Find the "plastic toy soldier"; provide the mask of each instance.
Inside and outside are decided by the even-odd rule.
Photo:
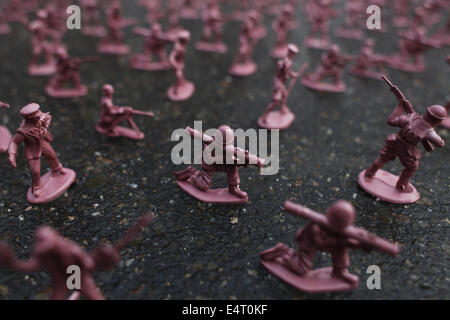
[[[23,142],[25,145],[25,154],[29,164],[32,180],[32,187],[28,190],[27,199],[31,204],[38,204],[47,203],[55,199],[65,192],[75,180],[76,176],[75,171],[63,167],[51,145],[53,137],[48,130],[52,118],[49,113],[41,113],[39,104],[31,103],[21,109],[20,113],[24,119],[22,123],[18,129],[9,146],[9,161],[12,167],[16,169],[16,157],[19,145]],[[42,154],[46,159],[52,171],[41,177],[41,158]]]
[[[364,1],[358,0],[350,0],[346,2],[346,15],[345,22],[343,26],[336,30],[336,35],[340,37],[359,40],[363,38],[364,34],[363,32],[364,18],[366,14],[366,10],[367,6],[365,5]]]
[[[130,25],[136,23],[131,19],[125,19],[122,17],[120,4],[115,2],[108,11],[108,17],[107,21],[108,29],[108,33],[106,37],[102,39],[100,43],[97,48],[98,52],[106,54],[119,55],[127,55],[130,50],[128,46],[123,42],[124,38],[123,34],[122,29]]]
[[[4,126],[0,125],[0,153],[3,153],[7,151],[8,149],[9,144],[12,138],[12,136],[9,130]],[[9,104],[5,103],[0,101],[0,109],[5,109],[10,107]]]
[[[399,41],[400,53],[392,55],[387,61],[389,66],[392,68],[408,72],[421,72],[425,70],[424,59],[424,52],[431,48],[439,48],[439,44],[434,40],[428,40],[423,29],[416,29],[408,32],[400,33],[398,37],[402,38]]]
[[[339,200],[326,210],[325,215],[314,211],[293,202],[286,201],[284,207],[286,211],[309,221],[306,227],[298,230],[295,237],[298,247],[297,251],[280,242],[275,246],[259,254],[263,266],[270,272],[282,280],[300,290],[308,292],[325,292],[351,290],[358,286],[359,280],[357,276],[349,273],[348,268],[350,264],[348,248],[370,251],[376,249],[394,256],[399,253],[400,248],[396,245],[353,225],[355,217],[355,210],[351,203],[343,200]],[[331,254],[333,266],[319,269],[312,269],[315,256],[320,250]]]
[[[440,147],[444,147],[444,141],[436,132],[434,128],[447,118],[447,111],[443,106],[435,105],[428,107],[424,115],[420,115],[416,113],[410,101],[406,99],[402,92],[385,77],[382,78],[390,85],[392,91],[399,101],[398,105],[388,119],[388,124],[395,127],[399,127],[400,131],[387,137],[385,147],[381,150],[380,155],[368,169],[360,173],[358,177],[359,184],[365,191],[382,200],[393,203],[398,203],[403,204],[416,202],[420,197],[419,193],[409,181],[418,168],[421,155],[420,151],[417,145],[421,142],[427,152],[433,151],[435,146]],[[387,162],[392,161],[398,157],[404,168],[399,178],[398,177],[381,169]]]
[[[22,23],[24,25],[28,25],[28,18],[26,12],[24,3],[20,0],[8,0],[7,4],[3,10],[5,14],[7,21],[13,22],[14,21]]]
[[[141,28],[135,28],[135,33],[140,35],[146,37],[143,47],[143,53],[138,54],[131,57],[130,62],[131,67],[137,69],[150,71],[159,70],[166,70],[171,69],[171,66],[167,56],[166,47],[174,38],[164,33],[159,23],[154,23],[149,30]],[[153,60],[154,55],[158,56],[158,62]]]
[[[406,27],[408,24],[408,16],[411,6],[411,0],[399,0],[391,2],[395,10],[394,21],[394,25],[397,27]]]
[[[195,139],[199,139],[205,143],[205,147],[203,155],[201,169],[197,170],[191,166],[180,172],[175,172],[177,183],[185,192],[203,202],[214,203],[226,203],[231,204],[244,203],[248,202],[248,197],[246,193],[240,189],[240,182],[238,168],[243,166],[254,165],[262,168],[265,160],[251,154],[247,151],[233,146],[235,137],[232,129],[228,125],[223,125],[216,130],[216,134],[212,137],[188,127],[185,130]],[[210,189],[213,177],[216,172],[223,172],[227,173],[228,188],[214,189]]]
[[[263,9],[261,3],[262,2],[257,1],[254,5],[254,9],[249,11],[255,18],[255,25],[253,29],[253,37],[259,40],[265,37],[267,33],[266,28],[264,24],[264,20]]]
[[[171,36],[176,36],[177,33],[183,29],[179,22],[180,10],[180,1],[182,0],[170,0],[168,5],[167,12],[168,25],[167,34]]]
[[[64,48],[58,48],[55,55],[57,60],[57,70],[55,75],[50,79],[49,83],[46,87],[46,92],[49,96],[57,98],[66,98],[83,96],[87,94],[87,87],[82,84],[80,78],[80,66],[82,63],[98,61],[98,58],[94,57],[78,58],[70,58],[67,52]],[[69,88],[65,85],[72,84]]]
[[[241,30],[239,38],[239,50],[237,55],[233,62],[233,63],[229,70],[229,73],[235,76],[248,76],[254,73],[258,69],[257,65],[253,62],[252,57],[254,50],[258,40],[253,36],[255,36],[254,29],[256,26],[256,17],[253,12],[249,12],[247,17],[245,21],[241,24]]]
[[[346,90],[346,86],[342,79],[343,71],[346,65],[354,59],[352,57],[341,54],[338,45],[332,45],[328,51],[321,56],[321,64],[314,73],[307,74],[301,79],[302,84],[311,89],[319,91],[332,92],[343,92]],[[333,83],[328,83],[321,80],[327,77],[331,77],[334,79]]]
[[[288,29],[288,16],[289,12],[287,7],[283,7],[283,10],[276,20],[274,20],[272,26],[276,34],[276,43],[275,47],[271,51],[271,57],[277,59],[281,59],[285,57],[288,53],[288,45],[287,41]]]
[[[123,107],[115,106],[112,100],[114,92],[114,89],[111,85],[107,84],[103,86],[102,92],[101,111],[98,123],[97,124],[96,129],[99,133],[104,134],[110,137],[120,137],[118,136],[126,137],[131,139],[140,140],[144,138],[144,133],[140,131],[132,118],[133,115],[142,115],[151,117],[155,116],[153,112],[147,112],[135,110],[130,107]],[[127,128],[119,125],[123,121],[127,121],[131,128]]]
[[[202,37],[200,41],[197,42],[195,46],[197,50],[204,51],[219,53],[226,53],[228,49],[222,38],[222,30],[223,20],[219,5],[216,2],[216,0],[210,0],[207,5],[204,15],[203,20],[204,24]]]
[[[180,17],[184,19],[197,19],[198,17],[197,9],[196,5],[195,0],[182,0],[182,4],[180,12]]]
[[[28,70],[29,75],[34,76],[46,76],[55,73],[56,69],[56,63],[54,57],[55,45],[49,42],[48,37],[51,32],[46,24],[47,12],[44,10],[38,10],[37,15],[38,19],[32,21],[29,25],[29,29],[31,33],[31,58]],[[41,56],[44,58],[44,62],[40,64]]]
[[[175,76],[175,82],[168,90],[167,94],[169,98],[173,101],[181,101],[189,99],[195,91],[195,85],[191,82],[185,79],[184,74],[186,53],[187,47],[187,43],[190,39],[190,35],[189,31],[183,30],[178,33],[174,47],[169,57],[169,60],[174,70]]]
[[[373,39],[367,39],[364,44],[359,56],[355,60],[354,64],[350,71],[350,73],[356,76],[373,79],[381,80],[382,73],[381,72],[381,66],[386,62],[386,58],[381,55],[374,54],[373,49],[375,43]],[[378,70],[373,70],[374,67]]]
[[[305,41],[305,45],[308,47],[318,49],[327,49],[330,45],[328,33],[328,20],[336,15],[336,13],[332,7],[333,1],[331,0],[318,0],[316,1],[311,1],[308,6],[309,6],[308,13],[308,18],[311,23],[311,27],[308,36]]]
[[[73,295],[77,299],[82,295],[88,299],[93,300],[103,300],[105,299],[95,284],[92,274],[95,271],[104,271],[112,269],[121,260],[120,251],[140,233],[146,225],[152,221],[153,216],[148,215],[143,217],[120,239],[115,244],[102,246],[90,252],[84,251],[79,245],[72,241],[61,236],[57,231],[50,227],[46,226],[38,228],[35,235],[32,257],[29,260],[21,261],[16,258],[11,248],[5,244],[0,244],[0,264],[17,271],[28,273],[44,268],[50,273],[52,280],[52,292],[50,298],[52,300],[60,300],[73,299]],[[67,273],[69,267],[74,265],[80,268],[80,291],[75,291],[69,299],[68,295],[69,293],[68,284],[70,274]]]
[[[163,14],[161,10],[161,4],[159,0],[140,0],[140,4],[145,7],[147,11],[146,18],[148,24],[151,25],[158,22],[163,16]]]
[[[98,4],[98,0],[81,0],[81,4],[83,8],[83,26],[81,32],[85,35],[99,37],[104,37],[106,34],[106,30],[101,23],[100,14],[100,9]]]
[[[277,65],[277,68],[274,80],[274,87],[271,102],[265,111],[262,117],[259,118],[258,125],[263,128],[270,129],[285,129],[289,127],[295,119],[295,115],[290,110],[287,105],[287,101],[292,90],[297,80],[306,68],[307,64],[303,65],[299,71],[297,72],[292,71],[293,60],[298,52],[298,46],[291,44],[288,47],[288,55],[284,59],[279,61]],[[273,111],[279,104],[280,106],[280,111]],[[289,88],[286,87],[287,83],[290,79],[292,79],[289,85]]]

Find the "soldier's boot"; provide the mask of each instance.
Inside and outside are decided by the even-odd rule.
[[[408,185],[411,177],[412,177],[415,171],[416,170],[404,169],[401,174],[397,182],[396,187],[398,190],[402,191],[406,191]]]
[[[366,170],[365,175],[366,178],[373,178],[378,170],[382,167],[383,167],[384,163],[379,157],[370,167]]]
[[[190,166],[185,169],[185,170],[178,172],[174,172],[174,174],[177,180],[184,181],[188,180],[196,171],[196,170],[194,167]]]
[[[32,191],[35,198],[37,198],[41,195],[42,191],[42,184],[38,184],[40,185],[33,185],[32,187]]]
[[[67,173],[66,172],[64,168],[60,162],[59,165],[56,167],[51,169],[51,172],[53,176],[59,175],[63,175]]]
[[[240,198],[247,198],[247,193],[243,191],[239,188],[239,185],[234,185],[236,186],[229,186],[229,192],[234,195],[235,195]]]
[[[357,276],[349,273],[347,269],[345,268],[333,268],[332,275],[345,281],[351,284],[354,284],[358,282],[359,280]]]

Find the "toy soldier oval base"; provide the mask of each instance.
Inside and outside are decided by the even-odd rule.
[[[27,193],[27,199],[29,203],[36,204],[42,204],[47,203],[59,197],[75,182],[76,176],[75,172],[72,170],[67,168],[63,168],[59,174],[54,174],[49,172],[41,177],[42,185],[42,191],[38,197],[35,196],[33,192],[31,186]]]
[[[312,80],[308,74],[301,79],[301,83],[305,86],[313,90],[325,92],[340,93],[345,91],[346,87],[345,83],[334,84],[332,83],[319,82]]]
[[[206,191],[202,191],[198,189],[198,188],[188,181],[181,181],[177,180],[177,183],[180,188],[188,194],[193,197],[200,201],[207,203],[233,204],[240,204],[248,202],[248,197],[242,198],[235,195],[231,194],[227,188],[210,189]]]
[[[356,29],[349,29],[341,28],[336,31],[336,35],[342,38],[358,40],[362,40],[363,38],[363,34],[362,30]]]
[[[324,50],[329,48],[330,44],[331,43],[327,40],[320,39],[314,38],[307,38],[305,41],[305,45],[310,48],[317,49],[322,49]]]
[[[164,61],[152,62],[150,58],[150,57],[147,56],[149,55],[139,54],[132,57],[131,56],[130,62],[130,66],[135,69],[147,71],[152,71],[167,70],[172,68],[169,61]]]
[[[10,132],[6,127],[2,126],[0,126],[0,152],[3,153],[7,151],[8,149],[9,144],[12,138],[12,136]]]
[[[291,126],[291,125],[295,119],[295,115],[291,112],[290,111],[284,112],[278,110],[276,111],[272,111],[267,114],[266,117],[261,117],[258,119],[258,123],[259,127],[267,129],[277,129],[281,130],[286,129]]]
[[[56,64],[54,63],[50,63],[52,64],[34,65],[30,65],[28,68],[28,74],[31,76],[46,76],[54,74],[56,71]]]
[[[97,132],[98,132],[105,135],[109,137],[123,137],[128,138],[134,140],[141,140],[145,138],[145,134],[142,132],[137,132],[136,130],[120,126],[115,127],[112,131],[108,129],[106,129],[97,124],[96,127]]]
[[[81,32],[83,35],[97,37],[105,37],[107,33],[105,28],[102,26],[83,26]]]
[[[175,84],[168,89],[167,94],[169,98],[173,101],[183,101],[189,99],[193,94],[195,90],[195,86],[192,82],[186,81],[184,83],[178,86]]]
[[[304,275],[300,276],[292,272],[277,262],[273,261],[267,261],[261,260],[261,263],[267,270],[278,278],[290,285],[302,291],[309,292],[331,292],[351,290],[359,286],[359,280],[353,283],[347,282],[341,279],[332,276],[332,268],[330,267],[323,268],[310,271]]]
[[[200,51],[210,52],[222,54],[225,54],[228,50],[227,46],[223,43],[212,43],[204,41],[199,41],[195,44],[195,48]]]
[[[56,88],[51,85],[47,85],[49,86],[46,86],[45,90],[48,96],[56,98],[68,98],[85,96],[87,94],[88,90],[86,86],[82,85],[78,88]]]
[[[410,182],[405,191],[401,191],[395,187],[399,178],[400,177],[380,169],[376,173],[372,178],[365,177],[366,170],[362,171],[358,176],[358,184],[368,193],[379,199],[392,203],[403,204],[407,204],[414,203],[420,199],[420,194]]]
[[[421,64],[414,64],[410,63],[406,60],[400,55],[396,54],[394,54],[387,59],[387,63],[390,68],[396,69],[401,71],[410,72],[421,72],[425,71],[425,66]]]
[[[123,44],[105,43],[100,43],[97,47],[97,51],[100,53],[114,55],[126,55],[130,53],[130,49],[128,45]]]
[[[258,67],[254,62],[250,62],[246,63],[241,63],[235,64],[230,67],[229,72],[231,75],[240,77],[247,76],[251,75],[257,71]]]

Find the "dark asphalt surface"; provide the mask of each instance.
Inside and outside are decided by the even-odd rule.
[[[187,78],[196,84],[197,90],[189,102],[171,103],[166,97],[166,91],[174,79],[171,72],[140,72],[129,68],[128,59],[104,56],[100,62],[82,66],[82,79],[89,87],[89,96],[79,99],[56,100],[46,96],[43,89],[48,79],[27,77],[26,70],[30,55],[28,31],[15,23],[12,35],[0,36],[0,99],[11,104],[11,109],[1,111],[0,122],[14,132],[21,120],[18,110],[27,103],[36,102],[53,115],[51,131],[55,137],[53,145],[64,165],[77,171],[77,181],[62,197],[46,205],[36,206],[26,202],[26,192],[31,180],[21,147],[16,170],[9,168],[6,154],[0,155],[0,240],[7,241],[22,260],[30,256],[35,228],[46,223],[87,249],[115,240],[143,213],[151,210],[157,217],[157,221],[122,251],[122,261],[111,272],[95,272],[96,283],[108,299],[449,299],[450,277],[449,255],[450,151],[448,147],[423,156],[419,170],[412,181],[423,197],[414,205],[396,205],[377,201],[357,186],[357,174],[376,158],[386,136],[396,130],[385,123],[397,103],[383,81],[364,80],[345,74],[348,90],[343,94],[322,94],[311,91],[297,84],[288,103],[297,117],[292,127],[280,134],[280,172],[274,176],[260,176],[256,168],[240,169],[241,187],[248,192],[250,201],[245,205],[211,205],[198,202],[177,188],[172,172],[185,167],[171,164],[170,151],[176,143],[169,141],[173,130],[193,125],[194,120],[203,120],[204,129],[217,127],[225,123],[234,128],[257,128],[256,121],[270,101],[275,63],[267,54],[274,42],[273,30],[259,43],[255,57],[260,71],[245,79],[232,78],[226,73],[237,49],[238,22],[228,22],[225,28],[225,40],[230,50],[225,56],[198,52],[192,46],[200,38],[202,22],[184,20],[183,24],[193,35],[187,58]],[[287,198],[322,212],[336,199],[349,199],[357,209],[356,225],[404,246],[396,259],[379,252],[350,251],[351,271],[360,277],[360,287],[350,292],[314,294],[299,292],[272,276],[260,265],[257,253],[281,241],[295,248],[294,232],[307,223],[284,212],[281,205]],[[388,70],[391,80],[399,86],[421,113],[430,104],[445,104],[449,97],[450,67],[444,62],[450,48],[429,51],[426,55],[427,70],[419,75]],[[134,117],[147,137],[141,142],[103,137],[94,130],[99,110],[100,88],[105,83],[112,83],[116,88],[115,103],[156,111],[155,119]],[[50,279],[46,271],[22,274],[0,267],[0,299],[46,299],[50,291]],[[307,60],[314,69],[322,51],[307,49],[301,44],[308,29],[303,12],[299,10],[300,29],[289,34],[290,41],[301,46],[295,67]],[[96,40],[72,31],[67,34],[65,41],[73,57],[95,55]],[[390,28],[391,33],[381,34],[369,32],[376,40],[376,52],[391,53],[398,49],[394,29]],[[381,290],[366,289],[367,267],[374,264],[382,268]],[[345,53],[358,54],[362,42],[338,39],[332,36]],[[138,16],[143,25],[143,11],[135,5],[137,1],[127,1],[125,16]],[[125,30],[134,53],[140,49],[141,41],[129,28]],[[332,262],[326,254],[318,254],[315,267],[329,266]],[[386,168],[398,174],[402,167],[395,161]],[[439,128],[439,133],[450,143],[450,132]],[[220,175],[214,185],[225,184],[225,178]],[[340,24],[342,18],[333,21],[332,28]],[[268,27],[272,18],[266,17]]]

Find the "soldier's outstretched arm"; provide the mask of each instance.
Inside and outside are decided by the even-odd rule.
[[[25,138],[22,134],[18,133],[13,137],[13,138],[10,143],[8,148],[9,160],[10,165],[14,168],[16,168],[17,164],[16,163],[16,157],[18,149],[18,145],[23,142]]]
[[[445,143],[443,139],[437,134],[435,130],[431,130],[426,137],[428,141],[429,141],[436,146],[441,148],[445,146]]]

